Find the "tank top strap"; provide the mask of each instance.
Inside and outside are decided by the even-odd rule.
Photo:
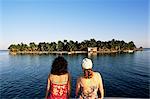
[[[64,81],[67,83],[63,83],[61,84],[53,82],[50,80],[50,87],[51,85],[49,92],[50,92],[50,96],[54,98],[55,99],[54,97],[57,97],[61,99],[60,97],[67,97],[68,91],[68,86],[69,74],[68,76],[68,80]]]

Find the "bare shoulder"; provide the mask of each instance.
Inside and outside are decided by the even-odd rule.
[[[53,77],[53,74],[49,74],[48,79],[52,79],[50,78]]]
[[[67,74],[69,77],[70,78],[71,78],[71,74],[68,72]]]
[[[83,78],[81,77],[79,77],[78,76],[77,81],[79,81]]]
[[[97,77],[100,79],[102,79],[101,74],[98,72],[94,72],[94,73],[96,76]]]
[[[51,78],[51,74],[48,75],[48,80],[52,79]]]
[[[80,81],[84,78],[81,76],[80,75],[77,79],[77,83],[82,82]]]

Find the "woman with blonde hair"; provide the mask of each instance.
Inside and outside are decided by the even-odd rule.
[[[100,74],[101,73],[95,72],[93,71],[92,68],[93,65],[91,60],[87,58],[85,58],[84,60],[83,58],[82,65],[83,74],[85,74],[77,79],[76,90],[76,97],[79,97],[81,99],[103,99],[104,97],[104,92],[102,78]],[[100,92],[100,96],[99,97],[98,92]],[[81,92],[79,96],[79,91]]]
[[[58,57],[54,60],[52,64],[51,73],[49,74],[47,86],[46,95],[46,99],[68,99],[70,95],[70,76],[67,70],[67,65],[68,65],[67,61],[62,57],[60,56]]]

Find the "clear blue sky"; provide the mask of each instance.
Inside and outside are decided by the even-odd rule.
[[[69,40],[76,40],[80,41],[89,39],[94,38],[97,40],[107,41],[113,39],[123,40],[127,42],[133,40],[138,48],[140,46],[146,47],[150,47],[150,40],[148,38],[150,35],[148,35],[148,21],[149,17],[148,14],[149,4],[148,0],[1,0],[0,5],[0,49],[7,49],[8,46],[13,43],[17,44],[23,42],[23,43],[36,42],[36,43],[43,42],[48,42],[62,40],[66,39]]]

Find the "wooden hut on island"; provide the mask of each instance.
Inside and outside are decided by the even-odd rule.
[[[90,54],[94,53],[97,53],[97,47],[88,47],[88,53],[92,53]]]

